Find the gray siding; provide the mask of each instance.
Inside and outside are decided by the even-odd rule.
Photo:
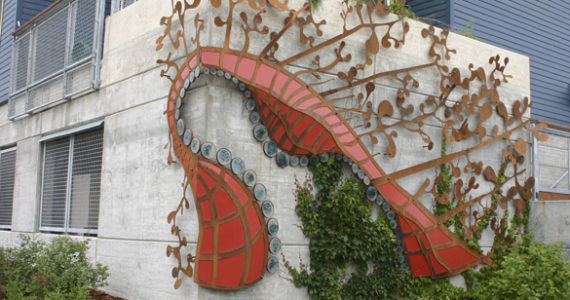
[[[407,3],[420,19],[431,24],[441,27],[447,27],[450,22],[450,16],[449,12],[450,4],[449,6],[450,0],[408,0]]]
[[[16,29],[17,7],[18,5],[17,0],[4,0],[4,9],[2,23],[2,31],[0,37],[0,104],[7,102],[9,93],[11,62],[13,38],[11,34]]]
[[[570,126],[570,98],[569,94],[570,74],[570,2],[566,0],[552,0],[538,2],[534,0],[508,1],[504,0],[453,0],[451,7],[452,11],[450,25],[456,31],[461,30],[466,22],[473,21],[474,35],[483,41],[526,55],[530,57],[532,113],[533,118]]]

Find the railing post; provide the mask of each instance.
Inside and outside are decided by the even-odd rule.
[[[532,156],[533,166],[534,188],[534,201],[538,201],[539,197],[539,170],[538,153],[537,140],[533,133],[532,136]],[[535,126],[535,124],[532,124],[533,129]]]

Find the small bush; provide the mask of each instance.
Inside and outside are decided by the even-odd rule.
[[[473,288],[472,297],[478,299],[568,299],[570,292],[570,263],[564,261],[561,243],[545,244],[534,241],[531,234],[524,234],[520,240],[513,244],[509,254],[502,259],[495,261],[495,265],[491,267],[486,267],[476,274],[476,281]]]
[[[86,254],[88,247],[88,241],[77,242],[68,237],[60,237],[53,239],[49,245],[42,241],[35,241],[26,236],[22,236],[22,242],[18,248],[0,248],[0,299],[89,299],[89,288],[95,289],[106,285],[106,279],[108,275],[108,268],[99,264],[93,265],[88,260]]]

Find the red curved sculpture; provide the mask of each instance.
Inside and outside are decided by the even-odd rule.
[[[279,148],[292,155],[315,155],[325,153],[341,153],[357,165],[398,216],[406,261],[414,276],[443,277],[459,273],[482,262],[492,263],[488,257],[469,247],[466,242],[448,229],[444,222],[469,206],[479,202],[485,197],[475,198],[461,205],[462,210],[453,210],[442,216],[436,216],[417,199],[427,191],[409,194],[395,180],[413,173],[417,169],[421,170],[437,166],[458,157],[468,157],[468,153],[491,143],[507,139],[516,129],[527,128],[528,120],[521,119],[530,102],[515,104],[516,114],[511,118],[502,112],[504,105],[498,101],[497,87],[508,78],[497,57],[489,61],[496,66],[490,75],[491,84],[471,99],[475,103],[462,103],[475,112],[480,120],[475,131],[470,131],[463,123],[443,122],[449,141],[457,141],[479,134],[480,142],[476,147],[451,154],[444,159],[428,161],[415,169],[407,169],[389,174],[382,169],[362,141],[363,134],[351,127],[341,111],[332,105],[339,99],[329,99],[331,95],[361,85],[366,85],[367,95],[359,94],[359,111],[366,120],[375,114],[380,125],[384,116],[391,116],[394,109],[390,103],[381,102],[376,112],[366,100],[375,88],[368,83],[383,76],[395,76],[403,85],[396,102],[402,112],[410,111],[403,103],[411,85],[418,86],[409,71],[434,68],[440,72],[442,83],[439,101],[431,95],[425,102],[445,110],[445,115],[456,113],[447,106],[446,99],[457,86],[466,89],[469,96],[469,82],[487,78],[483,69],[472,69],[471,77],[462,79],[458,69],[450,70],[440,62],[452,51],[446,47],[447,30],[439,38],[432,27],[422,33],[432,39],[430,53],[434,62],[411,68],[376,74],[360,79],[354,76],[365,66],[371,64],[369,56],[378,53],[379,41],[374,28],[383,24],[389,30],[382,39],[382,47],[398,46],[404,40],[394,38],[389,31],[400,21],[405,35],[408,27],[403,19],[380,24],[372,23],[372,13],[385,14],[384,7],[358,4],[353,7],[346,2],[345,21],[342,33],[318,44],[303,31],[304,26],[311,25],[319,32],[320,23],[314,21],[308,5],[289,12],[282,29],[271,34],[271,39],[259,56],[248,53],[249,33],[267,34],[269,29],[260,27],[262,20],[259,13],[253,17],[253,25],[249,25],[246,12],[241,15],[246,42],[242,50],[230,49],[231,26],[234,7],[242,1],[229,1],[229,14],[225,21],[217,17],[214,24],[226,28],[224,48],[200,46],[200,31],[204,28],[195,15],[196,36],[191,40],[195,47],[190,52],[184,30],[184,12],[195,9],[201,2],[197,0],[190,4],[186,1],[175,2],[172,16],[163,18],[162,22],[167,28],[157,42],[159,51],[167,37],[176,49],[185,45],[186,59],[181,65],[168,59],[158,61],[168,67],[161,73],[172,81],[166,112],[173,151],[184,168],[188,186],[192,188],[200,226],[196,257],[187,257],[188,266],[181,265],[180,250],[187,243],[175,221],[177,214],[189,207],[186,198],[168,218],[173,224],[173,231],[180,239],[179,247],[169,247],[168,253],[177,257],[179,264],[173,274],[177,279],[175,286],[180,286],[180,271],[194,278],[195,282],[206,287],[218,289],[239,289],[249,286],[263,277],[268,259],[268,233],[264,218],[252,192],[239,178],[226,167],[206,159],[191,150],[186,132],[192,132],[181,117],[179,109],[189,86],[205,69],[214,70],[227,79],[242,83],[250,90],[257,105],[262,124],[267,128],[269,137]],[[302,81],[299,73],[291,73],[284,66],[293,61],[338,42],[335,62],[321,68],[318,56],[313,75],[326,71],[338,64],[351,61],[350,55],[342,55],[343,39],[361,29],[371,29],[371,38],[366,42],[367,50],[366,62],[351,67],[348,72],[337,74],[344,84],[333,89],[317,92],[314,84],[310,85]],[[310,48],[288,59],[279,61],[275,57],[277,42],[295,21],[299,23],[301,42],[310,44]],[[480,129],[493,108],[505,119],[506,130],[484,141],[485,132]],[[390,142],[387,152],[391,157],[395,153],[394,136],[387,130],[390,126],[379,126],[373,133],[382,133]],[[351,28],[347,27],[346,14],[358,14],[361,23]],[[263,12],[265,8],[263,2],[250,1],[250,8]],[[433,144],[419,125],[418,133],[430,148]],[[178,17],[182,28],[177,31],[172,26],[174,17]],[[287,4],[269,1],[286,11]],[[502,184],[495,181],[496,187],[490,193],[497,193]],[[210,1],[214,9],[222,4],[218,1]],[[444,55],[438,53],[434,47],[442,47]],[[435,118],[435,112],[423,114]],[[167,75],[172,68],[177,75]],[[365,22],[365,15],[370,16],[370,22]],[[190,265],[195,262],[195,275]],[[512,150],[522,152],[519,145]],[[517,160],[513,159],[516,171]]]

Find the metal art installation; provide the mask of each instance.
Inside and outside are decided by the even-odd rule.
[[[343,22],[336,34],[323,39],[324,20],[315,21],[310,4],[302,3],[293,9],[286,0],[227,0],[194,1],[172,0],[173,13],[160,19],[165,31],[158,39],[156,50],[171,49],[166,58],[157,61],[165,67],[160,74],[172,82],[165,113],[168,120],[170,141],[169,164],[174,153],[185,171],[184,191],[191,186],[200,225],[196,255],[181,256],[188,242],[177,222],[177,217],[190,208],[188,199],[184,195],[177,208],[167,216],[173,233],[180,240],[178,245],[168,247],[167,254],[175,257],[179,263],[172,271],[176,288],[180,287],[182,275],[193,276],[196,283],[207,288],[232,290],[250,286],[262,278],[266,270],[274,272],[279,261],[272,255],[279,251],[281,243],[275,235],[280,227],[273,217],[273,204],[265,199],[265,187],[259,184],[255,172],[246,169],[243,160],[232,157],[231,150],[200,141],[180,114],[192,84],[203,74],[224,78],[244,93],[255,139],[262,142],[265,155],[275,158],[277,166],[305,166],[318,159],[326,160],[331,155],[348,163],[356,175],[368,185],[367,196],[391,216],[391,226],[401,234],[401,262],[410,268],[413,276],[442,277],[457,274],[482,262],[492,264],[490,256],[473,249],[445,225],[445,221],[460,215],[465,234],[471,235],[478,223],[466,221],[469,216],[481,220],[479,208],[491,218],[491,225],[499,234],[501,218],[494,205],[487,204],[492,196],[503,209],[510,202],[516,206],[516,217],[520,217],[531,194],[533,178],[521,182],[526,144],[515,132],[523,130],[533,131],[539,139],[546,138],[523,116],[530,106],[529,100],[515,101],[511,110],[500,100],[498,90],[511,76],[505,73],[508,58],[491,57],[492,72],[470,65],[468,75],[448,66],[448,59],[456,51],[447,47],[448,29],[437,30],[430,26],[421,32],[429,45],[430,63],[382,72],[369,72],[374,59],[383,49],[400,48],[410,27],[405,19],[389,19],[387,6],[344,0],[344,9],[340,12]],[[376,155],[396,156],[397,129],[414,134],[430,151],[439,138],[430,135],[426,129],[427,122],[439,124],[448,145],[476,139],[476,145],[389,174],[380,167]],[[436,187],[442,180],[441,176],[426,180],[417,191],[407,191],[398,183],[399,179],[448,163],[456,180],[451,191],[439,192]],[[439,77],[439,92],[416,103],[409,99],[410,91],[420,86],[414,74],[427,69],[436,71]],[[504,143],[503,162],[496,171],[484,162],[472,159],[471,153],[494,143]],[[391,78],[402,84],[395,99],[375,100],[375,79]],[[443,215],[436,216],[420,202],[419,198],[430,193],[440,204],[456,199],[457,205]],[[206,26],[216,26],[226,31],[221,48],[203,45],[200,34]],[[356,62],[346,50],[348,37],[365,32],[368,37],[363,44],[364,58]],[[295,33],[300,43],[296,55],[288,56],[280,52],[285,38],[289,39]],[[270,10],[272,18],[283,18],[282,26],[272,33],[262,19]],[[312,68],[295,70],[286,66],[306,58],[312,59]],[[207,12],[215,16],[213,24],[205,24],[197,10],[210,4]],[[480,180],[488,182],[490,189],[474,197],[467,196],[479,186]],[[366,144],[378,144],[380,140],[387,145],[376,154]],[[240,50],[232,48],[232,39],[242,39]],[[452,92],[460,93],[460,101],[447,100]],[[323,74],[341,68],[332,80]],[[264,47],[252,47],[253,42],[265,41]],[[351,98],[356,105],[346,105]]]

